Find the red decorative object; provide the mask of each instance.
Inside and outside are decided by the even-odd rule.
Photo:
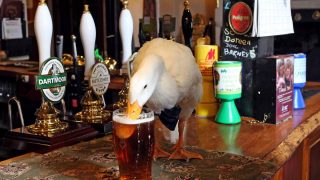
[[[250,7],[250,6],[243,2],[237,2],[239,3],[235,3],[231,8],[229,12],[229,24],[231,28],[236,34],[240,34],[241,35],[245,34],[251,29],[252,25],[252,19],[253,21],[252,15],[252,11]]]

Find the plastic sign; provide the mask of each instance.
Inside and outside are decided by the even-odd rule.
[[[229,12],[228,21],[229,19],[229,24],[231,28],[236,34],[243,35],[245,34],[251,29],[252,25],[253,18],[252,17],[252,11],[250,7],[250,6],[243,2],[236,2],[231,8]]]
[[[50,58],[43,62],[40,69],[40,75],[36,76],[36,89],[40,89],[43,97],[47,100],[51,101],[52,102],[58,102],[64,97],[66,85],[67,85],[67,76],[64,67],[59,58],[58,58],[52,57],[54,58]]]
[[[107,68],[105,64],[101,63],[98,63],[93,66],[89,83],[93,90],[95,94],[100,95],[102,95],[107,91],[109,83],[110,83],[110,76]]]

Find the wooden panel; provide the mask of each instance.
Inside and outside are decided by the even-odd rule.
[[[283,180],[283,168],[279,168],[281,169],[279,170],[278,171],[274,176],[272,179],[275,180]]]
[[[311,148],[310,155],[310,180],[318,180],[320,177],[320,143],[319,141]]]
[[[302,171],[303,169],[302,174],[302,179],[309,179],[309,167],[310,155],[309,157],[310,151],[308,143],[308,140],[306,139],[303,144],[304,144],[303,157],[303,164]]]
[[[320,128],[318,127],[314,132],[310,134],[306,140],[305,145],[304,156],[304,160],[303,169],[304,167],[303,179],[305,179],[318,180],[320,176],[320,170],[319,172],[320,162]]]
[[[292,156],[289,161],[287,161],[283,167],[283,179],[286,180],[300,180],[302,176],[302,169],[303,151],[303,144],[301,144],[296,150]]]

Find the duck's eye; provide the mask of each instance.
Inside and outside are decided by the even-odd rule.
[[[145,85],[144,88],[145,90],[147,87],[147,85]]]

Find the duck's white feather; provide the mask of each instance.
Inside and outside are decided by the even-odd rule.
[[[181,106],[181,112],[180,116],[187,118],[189,117],[202,96],[202,77],[191,50],[187,47],[181,44],[168,40],[158,38],[146,43],[139,51],[134,61],[133,68],[133,75],[130,84],[129,95],[130,101],[139,100],[142,106],[145,102],[148,107],[159,113],[163,109],[169,109],[177,105]],[[147,89],[143,90],[144,85],[148,85]]]

